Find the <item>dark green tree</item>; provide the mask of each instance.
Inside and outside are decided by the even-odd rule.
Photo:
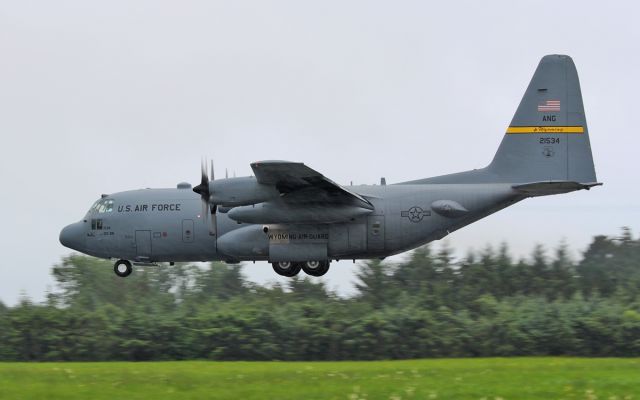
[[[359,298],[364,302],[370,305],[375,309],[379,309],[392,301],[392,296],[394,292],[394,288],[393,281],[389,274],[389,267],[380,260],[374,259],[361,264],[356,275],[357,280],[354,285],[359,294]]]

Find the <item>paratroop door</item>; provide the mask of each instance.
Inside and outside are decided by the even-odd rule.
[[[136,231],[135,234],[137,257],[142,258],[150,258],[152,254],[151,235],[151,231],[145,230],[140,231]]]

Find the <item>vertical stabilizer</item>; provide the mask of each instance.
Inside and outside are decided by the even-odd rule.
[[[564,55],[549,55],[542,58],[493,160],[486,171],[505,182],[569,181],[583,183],[597,182],[595,172],[577,71],[571,57]]]

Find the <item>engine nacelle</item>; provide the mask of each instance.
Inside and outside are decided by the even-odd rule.
[[[233,230],[219,237],[217,241],[217,251],[223,254],[235,258],[247,260],[262,260],[267,259],[269,251],[269,239],[263,230],[262,226],[253,225]]]
[[[257,182],[256,177],[239,177],[209,181],[210,201],[214,204],[225,207],[234,207],[261,203],[279,197],[280,194],[274,186],[261,184]]]
[[[348,221],[365,215],[372,214],[372,210],[356,206],[346,206],[308,205],[302,206],[290,205],[274,202],[267,202],[250,206],[236,207],[230,210],[227,215],[232,219],[238,222],[255,224],[298,223],[335,223]]]

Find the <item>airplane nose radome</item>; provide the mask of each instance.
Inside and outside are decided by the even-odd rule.
[[[84,233],[83,224],[80,222],[78,222],[65,226],[60,233],[59,239],[61,244],[66,247],[74,250],[81,251],[83,250]]]

